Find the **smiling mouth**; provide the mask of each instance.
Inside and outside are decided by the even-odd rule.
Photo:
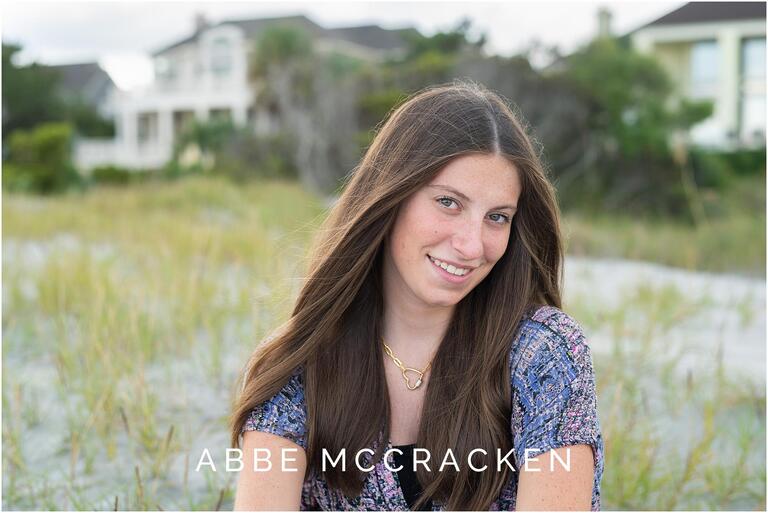
[[[459,277],[463,277],[467,275],[474,270],[471,268],[462,268],[451,265],[436,259],[430,255],[427,255],[431,262],[437,267],[439,267],[450,274]]]

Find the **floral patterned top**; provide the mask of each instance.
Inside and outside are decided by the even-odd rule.
[[[604,463],[604,449],[598,414],[592,358],[582,330],[575,320],[557,308],[545,306],[531,309],[521,322],[517,337],[511,348],[509,359],[512,393],[512,408],[510,427],[514,449],[514,458],[520,458],[529,447],[528,459],[555,448],[579,444],[589,444],[593,449],[595,468],[591,507],[594,512],[600,510],[600,488]],[[304,482],[300,510],[340,510],[353,511],[388,510],[392,511],[409,510],[396,472],[389,470],[384,461],[386,454],[367,475],[361,495],[354,498],[347,497],[337,490],[330,489],[322,478],[314,473]],[[253,409],[243,429],[267,432],[289,439],[306,450],[306,409],[300,373],[296,372],[282,389],[272,398]],[[491,506],[490,511],[515,510],[518,473],[513,471],[507,485]],[[433,500],[433,511],[441,511],[446,508],[439,501]],[[540,459],[535,468],[547,469],[548,459]],[[390,468],[395,467],[394,456],[390,451],[388,463]],[[515,469],[522,467],[515,461]],[[390,441],[386,449],[393,448]]]

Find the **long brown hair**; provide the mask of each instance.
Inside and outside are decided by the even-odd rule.
[[[509,480],[511,471],[495,472],[497,447],[504,456],[512,447],[510,428],[511,398],[508,356],[519,323],[528,307],[545,304],[559,307],[562,251],[557,203],[534,143],[512,108],[500,96],[475,83],[465,81],[423,89],[399,105],[381,127],[329,215],[312,254],[307,277],[289,320],[277,330],[275,337],[257,347],[242,377],[242,392],[236,401],[231,420],[231,445],[240,447],[239,435],[251,409],[275,395],[301,365],[307,411],[307,475],[315,468],[319,476],[323,447],[335,456],[345,447],[347,455],[378,445],[373,461],[380,461],[389,436],[390,407],[381,349],[379,343],[384,302],[381,275],[384,243],[402,204],[441,170],[452,159],[465,154],[500,154],[518,169],[522,187],[507,249],[486,278],[456,305],[446,333],[434,358],[416,443],[441,459],[450,447],[458,461],[465,461],[470,450],[483,447],[489,456],[487,472],[456,471],[452,466],[442,472],[416,471],[424,491],[416,509],[430,497],[440,501],[450,510],[487,510]],[[327,484],[351,497],[360,495],[365,474],[353,466],[353,472],[332,467],[323,474]]]

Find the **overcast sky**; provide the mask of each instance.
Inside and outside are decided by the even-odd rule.
[[[305,2],[142,2],[136,1],[114,2],[101,1],[81,2],[55,1],[43,2],[2,0],[2,41],[20,44],[24,49],[20,62],[36,61],[49,64],[99,61],[121,87],[128,88],[151,80],[151,66],[146,54],[186,36],[193,32],[195,13],[202,13],[211,21],[303,14],[322,26],[331,27],[377,24],[387,28],[414,27],[426,35],[451,28],[464,17],[470,18],[475,31],[487,33],[489,50],[505,56],[521,52],[534,40],[570,52],[592,36],[597,28],[596,14],[599,7],[606,6],[612,13],[612,29],[621,35],[680,7],[685,1],[541,1],[471,2],[376,2],[366,1],[332,2],[313,1]]]

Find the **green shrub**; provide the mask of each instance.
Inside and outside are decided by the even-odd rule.
[[[154,172],[147,170],[133,170],[114,165],[105,165],[94,168],[91,173],[91,180],[96,183],[107,184],[118,184],[118,185],[134,183],[147,179]]]
[[[190,176],[197,176],[203,174],[204,170],[202,164],[184,165],[174,158],[165,164],[160,170],[158,174],[158,177],[164,180],[175,180]]]
[[[732,170],[724,158],[722,153],[703,149],[695,148],[690,151],[690,162],[697,185],[704,187],[709,187],[722,190],[727,187],[733,176]]]
[[[216,155],[214,173],[225,176],[240,182],[256,178],[280,178],[293,179],[297,177],[298,173],[293,157],[295,145],[292,138],[284,134],[266,135],[258,136],[244,131],[239,133]]]
[[[10,134],[9,149],[9,162],[4,173],[3,186],[10,189],[42,193],[51,193],[61,191],[74,186],[80,186],[84,183],[71,162],[71,150],[72,128],[68,123],[44,123],[29,131],[18,130]]]
[[[196,146],[200,152],[204,155],[217,152],[233,137],[236,132],[236,128],[232,121],[227,119],[212,119],[205,121],[200,121],[196,120],[187,127],[179,137],[174,152],[175,158],[179,158],[182,153],[191,145]]]
[[[86,103],[80,98],[73,98],[66,104],[68,118],[73,124],[78,134],[85,137],[112,138],[115,136],[115,125],[114,121],[103,117],[94,107]]]
[[[765,164],[766,152],[765,148],[754,150],[716,151],[696,148],[691,150],[690,159],[697,184],[703,187],[710,187],[720,190],[730,187],[734,179],[741,177],[758,177],[765,174]]]
[[[33,173],[28,172],[27,170],[12,163],[9,162],[3,165],[2,176],[2,183],[3,189],[11,191],[33,191]]]
[[[739,150],[728,152],[722,152],[721,157],[726,164],[735,175],[742,176],[755,176],[764,175],[766,171],[766,147],[752,150]]]

